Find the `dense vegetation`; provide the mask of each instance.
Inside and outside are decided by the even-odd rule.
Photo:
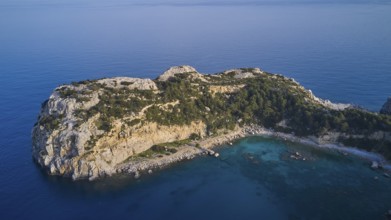
[[[362,135],[366,136],[377,131],[391,132],[391,117],[385,115],[368,112],[360,109],[350,108],[340,111],[327,108],[313,100],[309,92],[305,90],[294,81],[279,75],[265,74],[252,78],[235,79],[235,72],[216,75],[204,75],[205,81],[191,77],[191,74],[178,74],[166,81],[156,81],[159,91],[141,90],[130,90],[126,86],[132,83],[119,82],[123,87],[108,87],[93,81],[85,81],[81,84],[88,87],[80,93],[68,88],[58,90],[61,97],[66,98],[74,98],[80,101],[88,101],[89,94],[99,91],[100,103],[87,110],[79,110],[74,113],[82,122],[99,113],[99,119],[95,122],[98,128],[107,132],[112,129],[111,124],[113,120],[122,119],[129,115],[136,114],[145,108],[145,118],[125,121],[127,126],[133,126],[143,122],[143,120],[156,122],[162,125],[180,125],[189,124],[194,121],[203,121],[207,126],[208,135],[213,135],[218,129],[233,129],[236,125],[257,124],[280,131],[293,133],[299,136],[315,135],[320,136],[331,131],[344,133],[348,135]],[[383,153],[386,157],[391,158],[391,142],[376,141],[363,138],[341,140],[342,142]],[[224,86],[228,87],[243,86],[238,89],[228,92],[211,92],[211,86]],[[54,121],[48,124],[54,127],[58,122]],[[243,72],[254,71],[251,69],[243,69]],[[155,150],[163,150],[157,146]]]
[[[150,108],[148,112],[148,119],[164,124],[185,124],[195,120],[204,120],[212,131],[221,128],[233,128],[236,123],[245,124],[261,124],[267,127],[294,133],[301,136],[308,135],[321,135],[329,131],[343,132],[350,134],[369,134],[379,130],[386,131],[391,131],[391,117],[373,113],[354,108],[350,108],[340,111],[329,109],[313,101],[307,92],[299,87],[293,82],[281,76],[275,78],[267,77],[261,77],[249,79],[233,79],[227,83],[227,79],[218,79],[211,83],[204,83],[199,81],[195,86],[193,82],[182,77],[177,77],[165,82],[159,82],[158,87],[162,90],[161,99],[164,103],[179,100],[179,104],[172,106],[166,111],[158,107]],[[245,83],[244,89],[231,93],[218,93],[213,95],[207,90],[210,84],[226,85],[231,86]],[[280,126],[279,122],[285,120],[287,126]]]

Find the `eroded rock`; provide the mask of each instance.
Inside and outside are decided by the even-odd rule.
[[[390,96],[382,107],[380,111],[381,114],[391,115],[391,98]]]

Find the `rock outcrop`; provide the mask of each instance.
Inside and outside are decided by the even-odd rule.
[[[157,80],[161,81],[165,81],[172,77],[173,77],[178,74],[189,74],[198,78],[202,78],[202,75],[196,71],[198,70],[194,69],[196,68],[186,65],[182,66],[177,66],[171,67],[162,74],[159,76]]]
[[[114,77],[112,78],[108,78],[97,80],[96,83],[104,84],[105,86],[113,88],[125,88],[133,90],[135,89],[142,90],[157,90],[157,87],[155,82],[150,79],[131,78],[129,77]]]
[[[232,69],[224,71],[223,74],[228,75],[232,75],[235,79],[252,78],[258,76],[256,75],[261,75],[265,73],[265,72],[258,68],[243,68],[239,69]]]
[[[179,66],[170,68],[155,80],[124,77],[84,81],[60,86],[54,90],[48,100],[43,103],[38,120],[32,131],[32,150],[33,158],[52,175],[59,175],[77,179],[86,178],[90,180],[123,172],[139,173],[141,169],[146,169],[192,157],[210,144],[204,141],[209,138],[215,143],[222,143],[218,140],[233,140],[225,138],[229,131],[252,124],[255,120],[259,125],[288,132],[298,132],[313,138],[320,142],[335,142],[343,138],[349,141],[369,139],[373,141],[380,140],[381,145],[374,150],[387,154],[391,148],[387,147],[391,140],[391,119],[356,109],[349,110],[348,105],[339,105],[319,99],[295,81],[281,75],[271,74],[256,68],[245,68],[228,70],[217,74],[204,75],[197,72],[195,68],[188,66]],[[390,105],[385,105],[385,114],[390,109]],[[319,118],[326,121],[312,123]],[[358,124],[363,128],[349,127]],[[235,137],[241,137],[240,133],[235,133]]]
[[[390,96],[382,107],[380,111],[381,114],[391,115],[391,98]]]

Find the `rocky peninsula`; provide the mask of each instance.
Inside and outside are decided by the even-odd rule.
[[[210,148],[249,135],[271,135],[300,140],[310,140],[314,143],[323,145],[332,144],[351,146],[367,151],[381,154],[387,159],[391,159],[391,117],[388,110],[390,106],[386,104],[380,114],[357,108],[349,104],[336,104],[316,97],[293,79],[277,74],[272,74],[257,68],[246,68],[234,69],[214,74],[202,74],[189,66],[176,66],[167,70],[155,80],[124,77],[120,77],[83,81],[57,87],[46,101],[42,103],[41,111],[32,131],[32,152],[34,160],[52,175],[59,175],[75,179],[87,179],[91,180],[120,173],[130,173],[138,177],[142,171],[149,172],[175,162],[192,158],[197,155],[204,154],[219,155]]]

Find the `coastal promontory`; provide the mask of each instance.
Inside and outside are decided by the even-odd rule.
[[[380,111],[381,114],[384,114],[391,115],[391,97],[389,97],[382,107]]]
[[[32,152],[34,160],[50,174],[80,179],[87,178],[91,180],[119,173],[132,173],[137,177],[141,171],[153,172],[152,170],[180,160],[190,159],[199,154],[215,152],[209,149],[216,145],[259,131],[277,132],[298,137],[309,138],[317,143],[337,143],[381,154],[387,159],[391,159],[391,116],[367,111],[348,104],[336,104],[316,97],[293,79],[277,74],[272,74],[257,68],[243,68],[229,70],[214,74],[200,74],[195,68],[188,66],[176,66],[169,69],[156,79],[147,79],[120,77],[81,81],[57,87],[46,101],[42,103],[40,114],[32,132]]]

